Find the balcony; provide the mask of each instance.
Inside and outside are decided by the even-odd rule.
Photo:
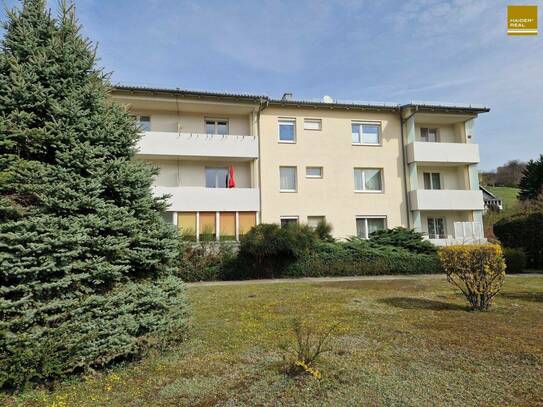
[[[167,210],[174,211],[259,211],[259,192],[258,188],[233,188],[229,189],[225,188],[187,187],[153,187],[154,194],[158,196],[165,195],[172,195],[169,199],[170,206]]]
[[[255,136],[203,134],[191,133],[163,132],[151,132],[145,132],[138,143],[138,154],[144,156],[174,156],[197,157],[211,157],[215,158],[222,157],[246,159],[254,159],[258,158],[258,141]]]
[[[484,205],[482,192],[478,190],[417,190],[409,192],[409,197],[412,210],[484,210]]]
[[[426,142],[412,142],[407,145],[407,155],[408,163],[417,162],[429,164],[475,164],[480,162],[478,144],[452,143]]]
[[[487,240],[484,236],[482,223],[478,222],[454,222],[454,234],[440,237],[442,238],[430,238],[426,237],[430,242],[437,246],[441,246],[457,244],[483,244],[487,242]]]

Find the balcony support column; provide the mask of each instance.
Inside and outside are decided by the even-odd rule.
[[[422,233],[422,227],[421,216],[421,212],[416,210],[414,211],[412,211],[412,223],[413,229],[417,232]]]

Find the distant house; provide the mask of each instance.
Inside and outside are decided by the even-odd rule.
[[[483,196],[485,211],[491,210],[495,211],[499,211],[503,209],[503,201],[499,198],[497,197],[491,192],[485,188],[481,186],[479,187],[483,194]]]

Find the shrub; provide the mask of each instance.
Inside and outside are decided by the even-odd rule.
[[[290,224],[282,228],[275,224],[258,224],[241,238],[238,259],[232,263],[227,278],[246,278],[248,273],[252,278],[272,278],[280,276],[286,266],[297,258],[306,254],[315,247],[317,240],[315,232],[306,225]]]
[[[514,248],[504,248],[503,253],[505,261],[507,273],[511,274],[516,273],[522,273],[526,267],[526,255],[522,249]]]
[[[388,245],[403,248],[412,252],[417,253],[432,254],[436,252],[436,247],[430,242],[424,239],[422,234],[411,229],[407,229],[402,227],[397,227],[392,229],[375,231],[370,236],[370,242],[380,245]]]
[[[521,248],[525,252],[528,267],[543,269],[543,211],[526,215],[519,215],[503,219],[497,222],[494,226],[494,233],[504,246],[510,248]]]
[[[210,281],[222,279],[225,265],[230,264],[235,256],[233,243],[223,243],[202,241],[198,243],[182,241],[180,245],[180,259],[179,270],[177,274],[183,281],[191,282],[198,281]]]
[[[284,272],[284,276],[291,277],[355,276],[372,275],[405,274],[428,274],[440,272],[440,265],[436,256],[412,253],[404,249],[388,246],[373,246],[370,242],[360,239],[354,239],[348,242],[318,244],[312,252],[299,258],[288,266]]]
[[[329,224],[325,219],[322,219],[317,225],[315,229],[315,232],[319,240],[320,240],[324,242],[334,242],[335,240],[333,237],[331,233],[333,229],[333,228],[330,222]]]
[[[469,303],[472,310],[478,310],[483,311],[489,308],[495,295],[501,290],[505,276],[505,263],[500,245],[460,245],[443,247],[439,249],[438,255],[449,282],[459,288],[465,296]]]

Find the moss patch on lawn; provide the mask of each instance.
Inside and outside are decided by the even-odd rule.
[[[209,286],[191,287],[188,292],[194,311],[190,340],[170,351],[150,354],[141,361],[58,384],[51,391],[45,388],[28,391],[20,395],[0,397],[0,404],[11,406],[193,406],[275,406],[310,405],[337,406],[368,405],[535,405],[543,403],[543,276],[520,276],[509,278],[491,311],[484,313],[468,312],[463,298],[443,280],[412,279],[408,280]],[[322,329],[339,322],[331,343],[333,351],[324,355],[319,367],[323,379],[304,376],[289,379],[282,371],[284,353],[278,345],[291,342],[290,324],[294,317],[299,317]]]

